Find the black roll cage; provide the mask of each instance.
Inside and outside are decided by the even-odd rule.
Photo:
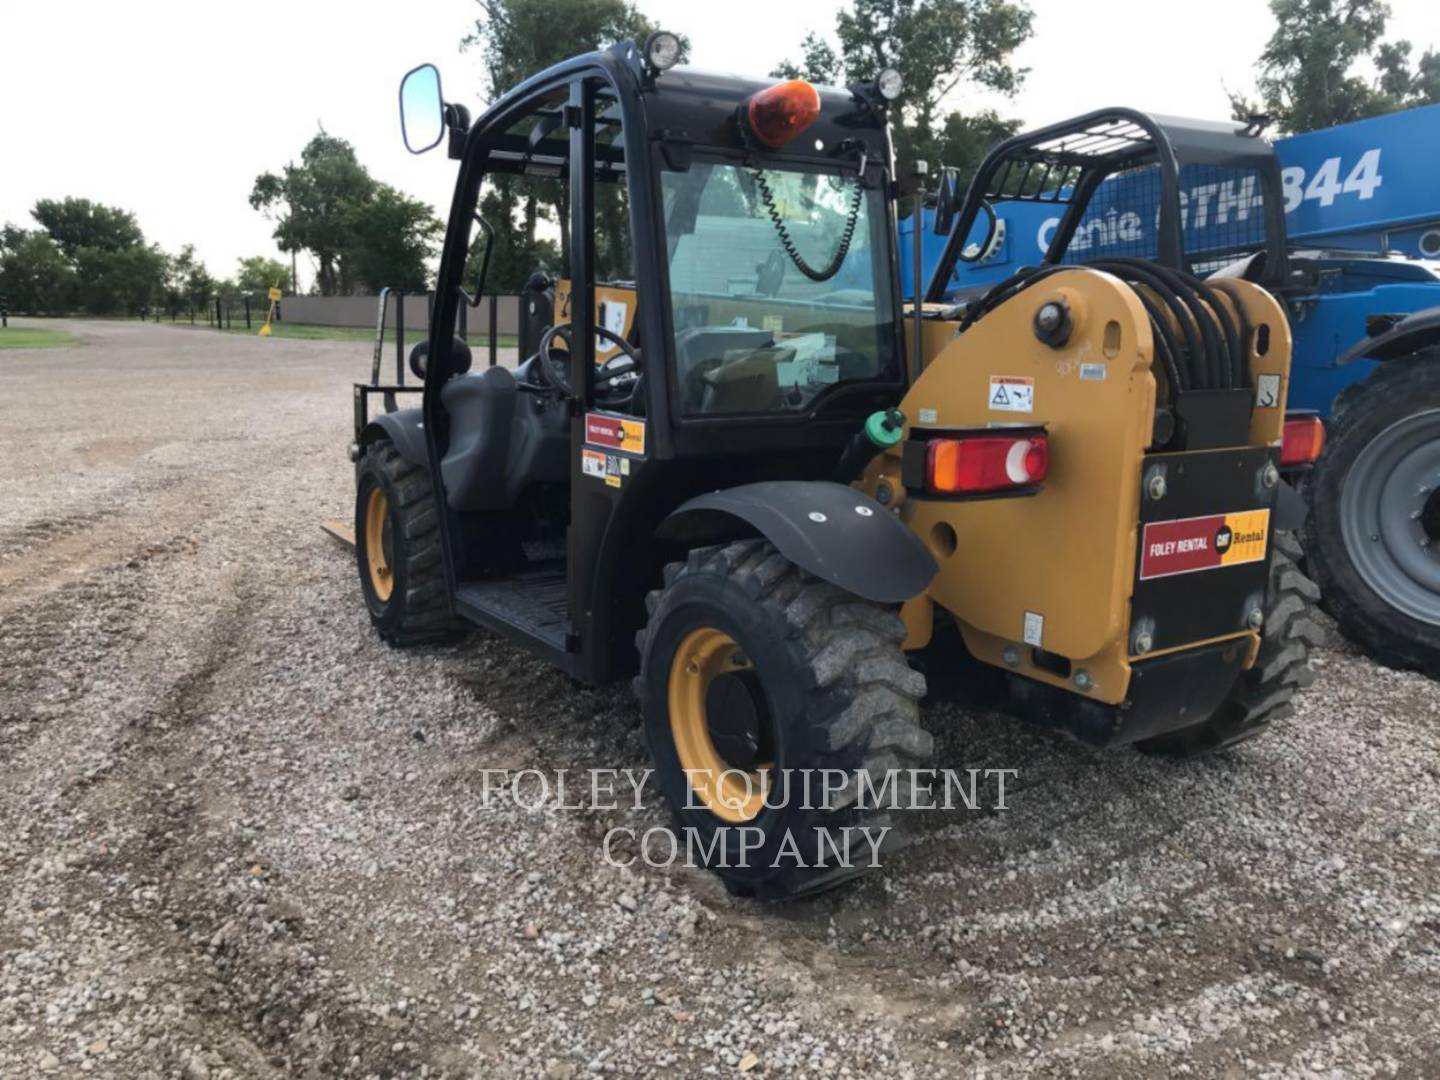
[[[1009,138],[990,151],[973,178],[942,253],[926,285],[925,301],[941,302],[976,220],[987,204],[1003,201],[1051,204],[1065,209],[1042,263],[1059,264],[1101,183],[1117,173],[1156,164],[1161,180],[1157,262],[1174,270],[1190,270],[1184,245],[1181,210],[1180,170],[1189,164],[1256,169],[1262,186],[1265,221],[1264,276],[1267,283],[1284,282],[1287,275],[1286,239],[1280,169],[1276,155],[1255,126],[1154,116],[1129,108],[1109,108]]]

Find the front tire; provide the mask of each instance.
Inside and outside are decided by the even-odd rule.
[[[1342,632],[1381,663],[1440,677],[1440,364],[1434,355],[1387,362],[1343,398],[1329,425],[1327,444],[1306,487],[1312,507],[1305,535],[1306,562]]]
[[[1266,609],[1259,650],[1253,667],[1243,672],[1225,700],[1208,721],[1137,744],[1144,751],[1180,757],[1192,757],[1223,750],[1266,732],[1272,722],[1292,715],[1294,694],[1314,682],[1315,675],[1309,664],[1310,650],[1322,642],[1322,632],[1314,617],[1319,598],[1319,588],[1299,569],[1300,547],[1292,533],[1276,532],[1273,536]]]
[[[426,470],[405,461],[389,441],[379,441],[368,447],[358,466],[355,523],[357,567],[371,622],[383,640],[400,647],[454,637],[461,627],[448,608],[433,489]]]
[[[734,894],[773,900],[818,893],[874,867],[877,855],[897,847],[904,807],[914,805],[909,770],[926,767],[934,746],[918,723],[918,705],[925,679],[907,665],[900,647],[905,631],[896,613],[806,575],[762,539],[697,550],[665,571],[665,587],[647,596],[648,624],[637,637],[642,668],[635,687],[642,700],[645,731],[659,786],[675,813],[680,851],[700,854]]]

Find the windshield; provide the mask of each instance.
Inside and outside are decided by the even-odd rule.
[[[805,411],[822,392],[843,383],[897,379],[889,245],[884,240],[884,213],[879,188],[865,188],[856,177],[697,161],[687,170],[662,172],[678,386],[682,412],[689,416]]]

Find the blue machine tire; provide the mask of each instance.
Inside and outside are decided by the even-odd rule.
[[[1335,617],[1343,633],[1384,664],[1440,676],[1440,364],[1430,355],[1388,361],[1365,380],[1332,416],[1325,449],[1305,488],[1312,507],[1304,538],[1307,568],[1321,588],[1324,608]]]

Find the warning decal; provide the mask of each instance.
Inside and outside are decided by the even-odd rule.
[[[630,475],[630,459],[614,453],[606,453],[586,448],[582,450],[582,471],[584,475],[604,480],[607,485],[613,487],[621,487],[624,478]]]
[[[645,421],[587,412],[585,419],[585,443],[605,447],[639,455],[645,454]]]
[[[582,471],[584,475],[603,479],[606,475],[606,455],[601,452],[588,449],[582,449]]]
[[[1144,528],[1139,579],[1145,580],[1259,561],[1266,557],[1270,510],[1266,509],[1254,510],[1151,523]]]
[[[1034,379],[1025,377],[991,375],[989,382],[988,399],[988,408],[993,411],[1004,411],[1029,413],[1033,411],[1034,397]]]

